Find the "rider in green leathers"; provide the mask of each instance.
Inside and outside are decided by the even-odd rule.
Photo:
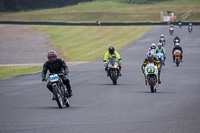
[[[164,46],[163,48],[161,43],[158,43],[158,46],[155,50],[156,54],[159,53],[163,53],[164,59],[163,65],[165,65],[165,61],[166,57]]]

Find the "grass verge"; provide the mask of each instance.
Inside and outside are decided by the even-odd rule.
[[[103,57],[109,46],[113,45],[116,49],[117,50],[118,50],[129,44],[135,40],[139,38],[151,29],[151,27],[149,26],[113,26],[109,27],[103,26],[97,27],[99,26],[33,26],[30,28],[35,29],[41,31],[47,34],[51,35],[51,44],[57,46],[61,49],[63,57],[68,61],[91,61]]]
[[[34,72],[41,71],[42,69],[42,67],[38,67],[34,66],[36,67],[26,66],[0,66],[0,78],[4,78],[11,77],[24,74],[29,74]]]
[[[6,13],[4,12],[0,12],[0,21],[38,21],[61,22],[95,22],[98,20],[102,22],[160,22],[160,11],[173,11],[176,15],[178,20],[182,20],[181,16],[192,9],[190,16],[182,21],[189,21],[200,22],[200,0],[176,0],[161,2],[153,4],[132,4],[120,3],[107,0],[109,1],[97,1],[93,2],[79,3],[78,5],[62,7],[63,8],[45,9],[32,11],[10,12]]]

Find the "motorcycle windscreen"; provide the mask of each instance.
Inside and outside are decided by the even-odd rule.
[[[116,60],[115,58],[110,58],[109,61],[110,64],[113,65],[115,64]]]

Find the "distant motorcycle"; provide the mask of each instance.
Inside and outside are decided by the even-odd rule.
[[[179,66],[180,62],[181,51],[179,50],[175,50],[174,53],[176,66]]]
[[[180,22],[179,21],[178,25],[181,29],[182,26],[182,23]]]
[[[158,83],[158,70],[157,66],[154,65],[154,63],[148,63],[146,67],[145,68],[145,73],[144,71],[145,76],[147,79],[147,84],[150,88],[150,90],[152,93],[156,92],[156,90]]]
[[[188,28],[188,32],[191,33],[192,31],[192,26],[189,26]]]
[[[174,42],[174,47],[176,43],[180,43],[180,40],[179,39],[175,39]]]
[[[159,60],[160,69],[161,69],[164,63],[164,60],[163,53],[159,52],[157,55],[157,59]]]
[[[119,75],[119,71],[120,71],[119,67],[119,63],[118,62],[114,56],[113,54],[112,58],[109,59],[108,64],[108,70],[109,76],[115,86],[117,83],[117,82]]]
[[[162,45],[163,48],[165,44],[165,39],[164,38],[160,38],[160,41],[159,41]]]
[[[170,27],[169,32],[171,35],[173,34],[174,30],[174,28],[172,27]]]
[[[69,99],[69,95],[67,91],[67,89],[63,82],[61,77],[59,77],[63,74],[50,74],[49,76],[49,80],[53,89],[53,94],[57,103],[59,107],[59,108],[63,108],[64,104],[67,108],[68,107],[70,106],[69,101],[70,103]]]

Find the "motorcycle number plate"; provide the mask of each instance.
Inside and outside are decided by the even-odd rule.
[[[154,73],[155,71],[155,67],[151,65],[149,65],[146,70],[148,73]]]
[[[55,75],[50,75],[49,81],[50,80],[51,82],[55,82],[58,81],[59,77],[57,74],[53,74]]]

